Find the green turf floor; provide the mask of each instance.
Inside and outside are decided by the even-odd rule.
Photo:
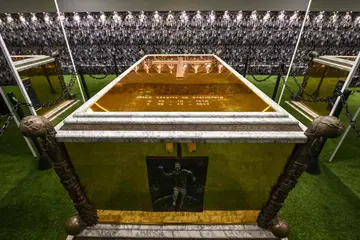
[[[88,91],[90,98],[95,95],[95,94],[109,83],[116,78],[116,75],[108,75],[103,79],[96,79],[90,76],[93,76],[99,78],[101,78],[105,75],[84,75],[84,77]],[[72,92],[76,94],[76,98],[78,99],[82,99],[81,96],[80,89],[79,91],[79,86],[76,81],[72,89]],[[64,78],[65,82],[68,84],[70,80],[70,75],[65,75]],[[86,95],[85,90],[83,93],[86,98]]]
[[[328,141],[321,157],[321,164],[322,174],[318,176],[313,176],[306,174],[302,176],[297,186],[286,201],[285,206],[281,211],[280,215],[288,221],[291,227],[290,240],[338,240],[342,239],[353,240],[360,240],[360,234],[357,228],[360,224],[360,157],[360,140],[356,138],[355,134],[351,131],[332,164],[327,161],[338,140]],[[40,171],[36,169],[37,163],[30,153],[14,122],[0,139],[0,240],[7,239],[11,240],[26,239],[62,240],[67,237],[63,226],[66,220],[75,213],[67,194],[61,186],[57,177],[52,170]],[[271,96],[276,77],[262,83],[253,82],[267,94]],[[356,93],[349,98],[350,107],[353,112],[360,101],[360,93]],[[88,84],[93,94],[106,84],[89,80]],[[307,124],[306,120],[283,103],[284,107],[296,117]],[[284,100],[290,99],[288,92],[285,91]],[[295,89],[295,83],[289,82],[290,86]],[[71,110],[59,117],[64,118]],[[343,114],[340,119],[347,120]],[[74,91],[79,91],[75,86]],[[62,120],[57,118],[56,122]]]

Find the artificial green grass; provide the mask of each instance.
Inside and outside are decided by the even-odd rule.
[[[324,77],[323,81],[319,89],[319,93],[318,97],[322,98],[332,96],[337,83],[339,80],[339,78],[329,77]],[[302,101],[302,102],[315,112],[320,115],[326,115],[328,114],[328,110],[326,109],[328,104],[325,102],[314,102]],[[310,77],[308,80],[307,87],[306,85],[305,91],[309,94],[313,94],[316,90],[317,89],[320,82],[320,78],[318,77]],[[304,98],[312,98],[309,96],[304,93]]]
[[[71,216],[77,214],[66,191],[63,189],[57,176],[52,169],[45,171],[41,171],[37,170],[38,162],[31,153],[25,141],[14,122],[13,121],[0,139],[0,240],[33,239],[52,239],[56,240],[65,239],[67,234],[64,229],[64,222]],[[60,116],[52,122],[55,125],[81,105],[79,103]]]
[[[345,186],[339,177],[334,174],[327,166],[321,164],[321,175],[317,176],[312,176],[306,173],[300,178],[299,182],[293,191],[289,195],[284,207],[281,211],[280,216],[287,220],[290,225],[291,229],[289,240],[311,239],[312,240],[349,239],[353,240],[360,239],[360,232],[357,230],[360,223],[360,204],[359,197],[353,193],[350,189]]]
[[[31,85],[34,90],[36,94],[40,104],[47,103],[55,100],[62,94],[62,90],[57,76],[50,76],[50,80],[54,89],[55,89],[56,93],[51,93],[49,85],[46,78],[43,76],[33,76],[29,79],[31,80]],[[26,102],[18,86],[3,86],[4,93],[13,92],[16,99],[20,102]],[[71,92],[76,95],[76,99],[82,100],[81,95],[76,81]],[[50,110],[55,107],[54,105],[47,107],[43,107],[37,111],[37,115],[43,115]],[[28,107],[24,105],[21,105],[21,108],[25,115],[30,115],[30,111]],[[67,85],[69,83],[70,77],[65,75],[64,79]]]
[[[328,158],[338,140],[328,141],[321,157],[321,164],[322,174],[318,176],[313,176],[306,174],[302,176],[297,186],[290,194],[280,215],[289,222],[291,229],[289,240],[336,240],[341,239],[356,240],[360,239],[360,235],[356,227],[360,225],[359,208],[359,184],[360,180],[359,167],[360,141],[351,132],[336,157],[333,163],[327,163]],[[70,200],[61,185],[56,175],[50,170],[44,172],[36,170],[37,165],[30,153],[23,139],[14,125],[0,139],[0,239],[9,239],[13,240],[22,239],[43,239],[62,240],[66,238],[66,234],[63,225],[67,219],[75,213]],[[270,96],[272,92],[276,77],[272,77],[269,81],[261,83],[253,83]],[[355,93],[348,101],[353,113],[359,102],[359,93]],[[283,103],[281,105],[297,118],[306,124],[309,122]],[[284,100],[290,99],[287,91],[285,91]],[[289,80],[289,85],[296,89],[294,84]],[[342,113],[341,119],[347,120]]]
[[[0,138],[0,199],[6,196],[7,192],[11,190],[13,187],[17,186],[21,179],[25,177],[31,169],[35,168],[36,161],[33,157],[24,139],[21,134],[18,130],[15,122],[12,122]],[[0,127],[4,123],[0,121]]]
[[[12,92],[17,100],[20,102],[25,102],[25,99],[22,94],[19,87],[17,86],[1,86],[1,87],[6,94],[10,92]],[[24,105],[21,105],[21,109],[25,115],[30,115],[30,111],[28,107]]]
[[[66,192],[62,187],[57,176],[51,169],[46,171],[38,171],[33,166],[29,172],[11,189],[7,192],[6,196],[1,199],[0,204],[0,210],[1,214],[0,223],[0,239],[8,240],[23,239],[52,239],[54,240],[67,238],[64,229],[64,223],[70,216],[76,213]]]
[[[356,195],[360,197],[360,177],[359,173],[360,165],[360,159],[359,155],[360,149],[360,139],[356,135],[352,128],[348,134],[335,156],[331,163],[328,162],[340,139],[341,138],[333,139],[328,139],[325,146],[325,149],[329,149],[328,151],[324,151],[320,157],[322,162],[335,174],[342,180],[347,187],[353,191]],[[341,116],[342,121],[347,124],[344,125],[347,126],[349,121],[345,121],[344,116]],[[360,118],[358,118],[356,122],[357,126],[360,127]]]
[[[107,78],[101,79],[95,79],[88,75],[84,75],[84,78],[87,84],[90,97],[94,96],[97,92],[103,88],[109,83],[117,77],[116,75],[109,75],[105,77]],[[99,78],[103,76],[104,75],[91,75]]]
[[[95,95],[95,94],[109,83],[116,78],[116,75],[109,75],[105,77],[107,78],[101,79],[95,79],[88,75],[84,75],[84,76],[90,97],[90,98]],[[82,100],[82,98],[78,83],[76,79],[75,80],[75,84],[74,84],[72,89],[72,93],[76,94],[76,99]],[[70,75],[66,75],[64,76],[64,80],[68,85],[72,77]],[[101,77],[104,75],[91,75],[97,77]],[[86,95],[84,91],[83,93],[86,99]]]
[[[320,156],[320,160],[333,172],[339,174],[343,180],[345,185],[357,194],[359,191],[360,174],[349,174],[360,170],[359,169],[360,139],[355,134],[353,130],[351,129],[335,157],[332,163],[328,162],[332,154],[340,139],[340,137],[335,139],[328,139]],[[290,92],[285,89],[281,106],[296,118],[306,125],[310,125],[310,121],[305,118],[300,114],[284,102],[291,99]],[[274,86],[276,80],[276,76],[272,76],[268,81],[261,83],[256,82],[251,77],[247,77],[251,82],[268,95],[271,96]],[[354,114],[360,103],[360,92],[358,92],[360,88],[352,88],[354,94],[351,95],[347,101],[351,113]],[[349,120],[345,113],[344,109],[339,117],[346,127],[349,125]],[[289,77],[288,85],[295,91],[297,91],[297,86],[293,80]],[[351,169],[348,175],[346,169],[342,167],[337,167],[338,165],[342,166],[346,165],[350,169]],[[283,85],[280,85],[276,100],[276,102],[278,99]],[[356,121],[357,126],[360,127],[360,117],[358,117]],[[258,76],[260,79],[265,76]],[[343,163],[339,163],[340,160]]]
[[[312,176],[305,173],[301,178],[295,189],[290,193],[288,198],[285,203],[285,207],[281,211],[280,216],[287,220],[291,227],[290,240],[307,239],[360,239],[360,233],[355,230],[359,224],[360,218],[359,214],[360,204],[359,194],[360,190],[359,184],[360,178],[359,172],[360,168],[359,156],[360,152],[360,140],[354,133],[351,129],[342,146],[331,164],[328,161],[340,138],[334,139],[328,139],[322,152],[319,159],[321,166],[321,175],[317,176]],[[285,90],[281,106],[307,126],[311,123],[284,102],[291,99],[289,91]],[[359,89],[353,89],[355,93],[348,98],[349,110],[354,114],[360,102],[360,93],[355,91]],[[255,82],[250,78],[251,81],[264,92],[271,96],[276,77],[272,77],[267,84]],[[339,117],[346,126],[350,123],[343,110]],[[297,86],[293,80],[289,79],[288,85],[294,90],[297,90]],[[278,100],[282,87],[281,84],[276,100]],[[357,126],[360,126],[360,118],[357,118]],[[319,109],[325,104],[320,104],[315,107]]]
[[[45,76],[31,76],[30,79],[32,89],[33,89],[40,104],[45,103],[52,101],[53,101],[59,97],[62,93],[62,89],[59,80],[57,76],[49,76],[50,82],[52,84],[53,88],[56,91],[52,92],[49,84]],[[36,111],[38,115],[43,115],[54,107],[52,106],[48,107],[43,107]],[[27,76],[22,76],[23,79]]]
[[[340,157],[338,157],[333,160],[333,162],[329,163],[324,163],[348,188],[356,195],[360,198],[360,177],[359,175],[360,163],[358,155],[357,157],[350,159],[344,159]],[[346,150],[347,146],[345,145],[343,146],[344,150]],[[339,156],[341,156],[342,152],[338,152]],[[356,154],[356,151],[352,153]]]

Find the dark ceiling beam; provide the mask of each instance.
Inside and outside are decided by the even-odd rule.
[[[56,12],[56,8],[53,0],[0,0],[0,13],[24,13],[35,12],[33,13],[40,12]]]
[[[217,10],[237,10],[249,11],[256,10],[260,11],[265,10],[271,10],[275,11],[280,10],[297,10],[302,11],[306,10],[307,0],[251,0],[253,1],[245,0],[126,0],[128,1],[120,0],[58,0],[59,7],[63,12],[74,11],[149,11],[193,11],[198,10],[202,11]]]
[[[216,10],[222,10],[239,11],[237,10],[250,11],[254,10],[263,11],[278,11],[282,10],[289,11],[305,11],[309,0],[220,0],[57,0],[59,5],[60,11],[65,12],[84,12],[88,11],[92,12],[107,11],[105,12],[118,11],[184,11],[192,11],[199,10],[203,11]],[[56,8],[53,0],[0,0],[0,13],[43,12],[55,12]],[[312,0],[311,11],[360,11],[360,7],[359,0]]]

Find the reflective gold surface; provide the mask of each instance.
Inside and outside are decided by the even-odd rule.
[[[349,72],[332,67],[318,63],[314,63],[308,78],[307,84],[305,88],[306,93],[304,94],[304,98],[307,99],[314,97],[324,98],[332,96],[339,80],[345,81]],[[330,111],[327,109],[328,103],[326,102],[311,102],[303,100],[301,102],[319,115],[324,115],[322,116],[328,115]]]
[[[97,112],[106,111],[112,112],[125,111],[184,111],[191,112],[195,111],[256,112],[275,111],[251,90],[238,78],[225,67],[218,62],[215,58],[211,57],[148,57],[121,80],[92,106],[88,111],[93,111]]]
[[[203,206],[204,211],[217,211],[230,212],[240,210],[260,210],[268,200],[271,190],[284,170],[289,156],[294,148],[294,144],[282,143],[265,144],[243,143],[196,143],[196,151],[190,151],[184,142],[181,146],[181,156],[190,157],[209,156]],[[150,143],[128,142],[124,143],[116,142],[85,142],[81,143],[67,142],[66,147],[67,151],[82,185],[86,190],[87,197],[98,209],[128,211],[137,211],[149,212],[153,211],[149,183],[147,165],[145,160],[147,156],[166,156],[173,157],[177,155],[177,148],[173,145],[173,151],[168,151],[164,142]]]
[[[237,211],[205,211],[200,213],[198,212],[158,212],[136,211],[122,211],[102,210],[98,210],[98,223],[131,223],[154,224],[160,224],[175,223],[179,224],[183,223],[204,224],[226,224],[249,223],[255,223],[258,215],[259,211],[255,210]]]
[[[20,77],[24,82],[25,80],[29,81],[31,88],[35,94],[37,99],[40,104],[50,102],[56,99],[61,95],[63,91],[55,64],[56,63],[49,63],[47,64],[32,68],[19,72]],[[62,100],[53,105],[46,107],[41,107],[36,109],[38,115],[43,115],[52,109],[62,104],[66,100]]]
[[[33,58],[30,56],[11,56],[12,61],[14,61],[14,62],[26,59]]]

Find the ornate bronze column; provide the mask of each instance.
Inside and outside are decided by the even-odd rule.
[[[275,236],[282,238],[288,237],[289,232],[289,228],[288,224],[277,216],[279,211],[282,207],[289,193],[296,185],[298,179],[306,169],[307,165],[311,159],[313,151],[316,149],[322,137],[331,138],[339,137],[344,129],[344,125],[336,117],[328,116],[322,116],[315,119],[305,133],[308,138],[307,142],[303,144],[297,144],[294,149],[290,157],[284,173],[279,179],[277,185],[273,188],[268,201],[261,211],[258,217],[257,222],[260,227],[271,230]]]
[[[85,194],[84,190],[81,186],[65,147],[64,143],[57,142],[55,136],[56,132],[49,120],[41,116],[27,116],[21,120],[19,130],[27,137],[39,137],[41,140],[46,153],[47,153],[51,160],[52,166],[59,178],[63,186],[67,191],[79,215],[70,218],[66,223],[66,227],[68,234],[75,235],[79,233],[87,226],[93,225],[97,223],[97,212],[95,207],[90,203]]]

